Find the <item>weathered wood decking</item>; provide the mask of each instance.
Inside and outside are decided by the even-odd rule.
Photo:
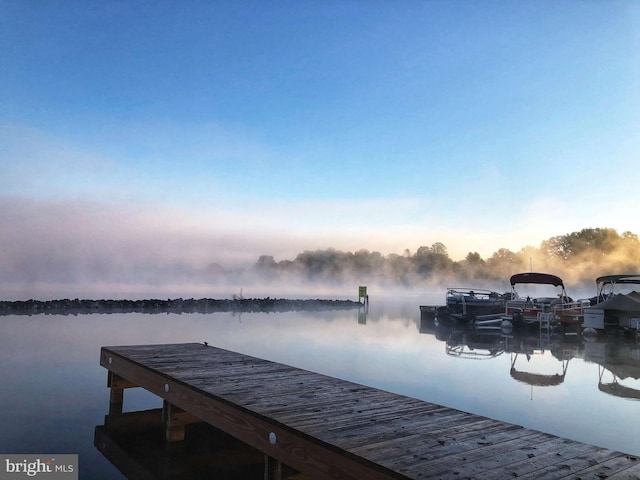
[[[143,387],[164,399],[168,440],[183,439],[183,424],[198,418],[224,431],[273,458],[315,479],[481,479],[525,478],[530,479],[625,479],[640,478],[640,463],[634,456],[593,446],[438,405],[237,353],[199,344],[102,347],[100,364],[108,369],[112,409],[121,408],[123,389],[135,386]]]

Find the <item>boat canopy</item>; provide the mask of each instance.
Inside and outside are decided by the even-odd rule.
[[[563,282],[561,278],[555,275],[542,273],[527,272],[513,275],[510,280],[511,285],[513,286],[517,284],[548,284],[552,285],[556,287],[561,286],[564,288]]]
[[[608,275],[599,277],[595,280],[597,285],[602,286],[609,284],[640,284],[640,274],[618,274],[616,275]]]

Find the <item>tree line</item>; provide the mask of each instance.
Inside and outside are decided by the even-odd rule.
[[[637,235],[628,231],[619,234],[614,228],[587,228],[576,232],[552,237],[541,242],[538,247],[526,246],[516,252],[502,247],[486,259],[476,252],[469,252],[462,261],[452,259],[443,243],[437,242],[429,246],[420,246],[414,253],[407,249],[401,254],[383,255],[379,252],[362,249],[354,252],[346,252],[331,248],[300,253],[292,260],[276,261],[272,255],[261,255],[253,267],[254,272],[266,280],[283,279],[287,277],[303,278],[310,281],[369,282],[401,286],[415,286],[425,282],[449,280],[462,281],[503,282],[516,272],[531,271],[551,273],[561,276],[567,283],[592,283],[596,277],[607,274],[640,272],[640,242]]]

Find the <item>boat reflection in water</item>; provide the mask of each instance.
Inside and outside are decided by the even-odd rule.
[[[570,359],[562,360],[562,366],[561,371],[562,373],[548,374],[535,373],[517,370],[515,365],[518,357],[517,353],[512,356],[510,374],[512,378],[520,382],[533,386],[556,386],[564,382],[569,362]],[[531,357],[527,356],[527,360]]]
[[[628,399],[640,399],[640,339],[623,336],[584,337],[576,334],[565,334],[548,329],[530,330],[515,330],[499,328],[477,327],[439,320],[436,314],[428,314],[422,313],[419,329],[420,333],[431,334],[444,343],[446,355],[463,359],[484,360],[494,359],[505,354],[510,354],[510,377],[518,382],[533,386],[551,387],[560,385],[565,381],[570,361],[576,357],[588,363],[597,363],[599,368],[598,385],[600,392]],[[536,358],[542,359],[544,353],[550,353],[553,358],[557,360],[557,369],[552,373],[535,372]],[[548,358],[543,361],[546,370],[550,367]],[[521,367],[523,363],[534,367],[526,370]],[[636,387],[628,384],[636,380]]]
[[[441,340],[445,341],[445,350],[447,355],[461,358],[481,360],[482,359],[491,359],[502,355],[505,351],[504,337],[493,332],[472,329],[450,330],[443,328],[439,328],[437,337]]]
[[[507,352],[510,356],[510,376],[516,381],[533,386],[555,386],[561,384],[565,378],[569,362],[577,350],[560,346],[557,341],[553,345],[552,338],[543,333],[537,335],[524,332],[509,332],[469,329],[463,330],[450,330],[442,329],[441,334],[446,332],[445,349],[447,355],[470,359],[484,359],[495,358]],[[524,358],[527,364],[535,363],[535,357],[544,353],[549,350],[560,362],[559,373],[547,374],[527,371],[516,368],[520,358]]]
[[[609,342],[600,337],[584,344],[584,360],[598,364],[598,389],[602,392],[614,396],[629,399],[640,400],[640,343],[635,339],[617,337],[617,342]]]

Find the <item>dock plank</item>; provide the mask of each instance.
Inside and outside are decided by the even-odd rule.
[[[597,447],[431,403],[262,359],[201,344],[172,344],[102,347],[100,364],[127,381],[147,389],[174,405],[313,478],[334,479],[514,478],[569,479],[601,478],[605,475],[619,478],[640,478],[640,464],[634,456]]]

